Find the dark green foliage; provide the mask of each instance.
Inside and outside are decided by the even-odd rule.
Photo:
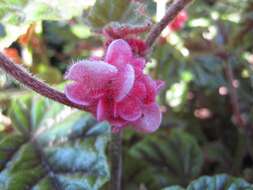
[[[162,189],[163,190],[221,190],[219,189],[228,190],[232,189],[241,190],[252,190],[253,188],[253,186],[248,183],[244,180],[240,178],[237,178],[226,175],[222,174],[224,175],[217,175],[212,177],[206,176],[204,176],[190,183],[190,185],[185,189],[181,187],[177,186],[170,187]]]
[[[90,114],[71,109],[54,102],[35,96],[26,96],[13,101],[9,114],[15,127],[14,131],[4,137],[0,142],[0,190],[24,190],[28,189],[41,190],[47,190],[52,189],[61,190],[98,189],[108,180],[109,176],[107,161],[105,155],[105,150],[109,137],[109,126],[105,123],[96,123]]]
[[[186,185],[193,179],[199,175],[202,166],[203,160],[203,156],[201,151],[194,138],[190,135],[184,132],[176,130],[172,130],[169,135],[159,134],[155,136],[151,136],[136,144],[130,151],[131,155],[136,158],[140,161],[148,163],[153,174],[154,178],[158,177],[158,179],[162,185],[177,184]]]

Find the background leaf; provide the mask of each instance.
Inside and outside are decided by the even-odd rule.
[[[1,36],[0,34],[0,49],[7,47],[14,41],[16,40],[18,36],[25,33],[31,23],[40,21],[45,20],[66,20],[71,18],[74,16],[81,16],[82,12],[87,5],[87,2],[82,0],[74,0],[72,1],[64,0],[46,1],[34,0],[5,0],[0,2],[0,22],[4,27],[4,31],[5,35]]]
[[[109,178],[109,171],[105,154],[105,150],[109,137],[109,125],[106,123],[96,123],[90,114],[83,112],[71,109],[57,103],[34,96],[25,96],[13,102],[9,115],[15,128],[13,132],[1,139],[0,144],[0,189],[5,190],[24,190],[28,189],[39,190],[49,190],[53,189],[60,190],[91,190],[99,189]]]
[[[123,25],[136,25],[138,26],[147,24],[148,18],[145,14],[145,13],[140,12],[144,9],[140,3],[132,2],[128,1],[130,0],[97,0],[95,4],[90,11],[88,17],[88,21],[89,23],[93,28],[100,29],[106,25],[112,22],[116,22],[122,26]]]
[[[150,168],[152,168],[154,176],[163,185],[173,184],[177,184],[186,185],[194,178],[198,175],[202,167],[203,159],[202,153],[197,143],[193,137],[185,132],[178,130],[172,130],[169,135],[163,134],[156,135],[154,136],[150,136],[142,141],[136,144],[131,150],[131,155],[134,157],[139,159],[140,161],[147,162]]]
[[[190,184],[185,190],[221,190],[219,189],[228,190],[232,189],[235,190],[249,190],[253,189],[253,186],[248,183],[244,180],[240,178],[237,178],[226,175],[224,174],[220,174],[222,175],[217,175],[212,177],[206,176],[200,177],[199,179],[195,180],[192,182]],[[168,187],[161,190],[184,190],[184,189],[178,186],[174,186],[172,187]]]

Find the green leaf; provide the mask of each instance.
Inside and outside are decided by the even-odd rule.
[[[194,138],[190,135],[185,132],[178,130],[173,130],[169,135],[161,134],[146,137],[144,140],[138,143],[130,150],[132,156],[148,163],[152,168],[154,172],[154,176],[158,176],[158,180],[160,180],[163,185],[174,184],[186,185],[191,180],[196,177],[199,173],[203,162],[203,157],[200,148]]]
[[[0,142],[0,190],[25,190],[29,189],[36,190],[49,190],[53,189],[60,190],[93,190],[100,189],[105,182],[109,179],[109,169],[105,155],[105,151],[109,138],[109,125],[106,123],[98,123],[87,113],[72,109],[46,99],[41,98],[37,96],[24,96],[12,102],[9,115],[15,128],[15,131],[5,136]]]
[[[190,184],[185,190],[229,190],[252,190],[253,188],[253,186],[241,178],[237,178],[229,176],[225,174],[220,174],[222,175],[217,175],[212,177],[206,176],[200,177],[199,179],[195,180],[192,182]],[[173,187],[168,187],[161,190],[184,190],[182,187],[176,186],[171,186]]]
[[[213,170],[218,173],[221,171],[229,171],[233,165],[233,158],[236,156],[231,155],[231,153],[229,151],[222,143],[218,142],[209,142],[211,143],[207,143],[203,148],[203,151],[207,160],[210,162],[208,163],[214,163],[216,164],[216,168],[214,169]]]
[[[123,161],[124,165],[124,167],[123,172],[124,170],[123,177],[123,185],[124,189],[140,189],[138,188],[142,185],[149,188],[150,189],[159,189],[159,183],[155,180],[153,171],[152,170],[147,163],[141,162],[137,159],[133,158],[132,156],[128,155],[128,150],[125,150],[123,155],[124,155]],[[131,162],[128,161],[131,160]],[[145,169],[145,170],[143,169],[144,167]]]
[[[147,17],[140,12],[141,7],[140,3],[129,2],[129,0],[97,0],[95,4],[90,11],[88,17],[88,22],[93,28],[100,29],[102,28],[106,25],[112,22],[120,22],[120,25],[145,25],[148,21]]]
[[[227,84],[223,74],[224,66],[222,61],[217,57],[212,55],[207,55],[203,56],[203,55],[196,58],[195,59],[193,65],[190,66],[191,71],[192,70],[194,78],[193,82],[198,86],[201,87],[207,87],[210,89],[208,90],[216,89]]]
[[[62,80],[62,75],[60,71],[58,69],[51,66],[48,66],[41,64],[37,66],[41,68],[37,69],[40,71],[35,75],[47,83],[52,84],[57,84],[61,82]]]
[[[0,37],[0,49],[8,46],[14,41],[22,34],[24,34],[31,23],[44,20],[65,20],[70,19],[75,16],[81,16],[82,12],[86,6],[86,2],[82,0],[70,0],[72,1],[64,0],[44,1],[36,0],[5,0],[0,2],[0,23],[4,26],[4,30],[6,35]]]
[[[183,190],[185,189],[179,186],[171,186],[173,187],[168,187],[161,189],[164,190]]]

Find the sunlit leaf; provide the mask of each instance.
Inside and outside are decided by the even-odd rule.
[[[0,1],[0,23],[4,26],[5,36],[0,36],[0,49],[9,46],[12,42],[16,40],[18,36],[25,33],[31,23],[43,20],[66,20],[71,18],[74,16],[80,16],[83,10],[87,5],[86,1],[80,0],[70,0],[72,1],[64,0],[45,1],[35,0],[19,0],[15,1],[11,0],[6,0],[4,1]]]
[[[124,25],[144,25],[146,24],[148,20],[145,14],[146,13],[142,13],[142,9],[143,9],[142,5],[139,3],[131,2],[128,0],[97,0],[95,4],[89,13],[88,20],[89,24],[93,27],[99,29],[112,22],[120,22],[121,26]]]

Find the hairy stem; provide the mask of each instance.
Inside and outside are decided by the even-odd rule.
[[[82,110],[86,110],[86,108],[77,104],[73,103],[67,99],[67,98],[64,93],[61,92],[50,87],[33,76],[27,71],[22,67],[16,64],[15,64],[1,53],[0,54],[0,68],[2,69],[11,76],[18,81],[27,87],[33,90],[41,95],[58,102],[71,107],[77,108]]]
[[[82,110],[86,110],[88,109],[83,106],[81,106],[72,102],[68,100],[64,93],[61,92],[50,87],[33,76],[23,68],[22,67],[15,64],[1,53],[0,54],[0,68],[2,69],[11,76],[24,85],[29,88],[33,90],[41,95],[58,102],[68,106],[76,108]],[[148,35],[146,42],[149,48],[150,47],[151,47],[164,28],[166,27],[169,22],[173,20],[176,15],[190,2],[193,0],[176,0],[168,9],[166,14],[162,20],[156,25],[153,28]]]
[[[121,190],[122,176],[122,138],[123,134],[121,130],[120,132],[116,134],[112,134],[112,138],[110,147],[111,161],[111,175],[110,190]]]
[[[170,6],[167,11],[165,15],[161,20],[161,21],[154,26],[151,30],[146,39],[146,43],[148,47],[151,47],[159,36],[165,27],[176,17],[178,13],[186,7],[192,0],[175,0]]]

